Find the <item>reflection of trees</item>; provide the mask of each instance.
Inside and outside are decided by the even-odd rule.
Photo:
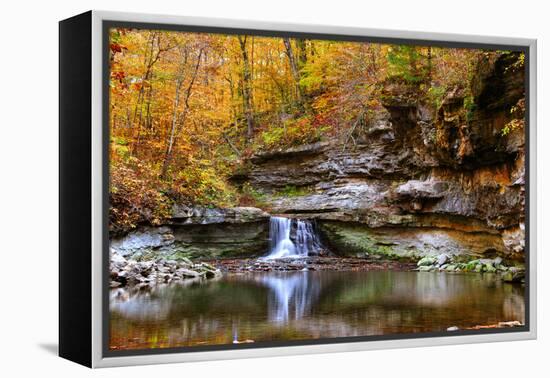
[[[449,326],[465,327],[511,320],[524,321],[524,300],[522,287],[502,283],[489,275],[375,271],[377,272],[327,272],[259,273],[226,276],[219,280],[157,287],[149,291],[127,291],[119,289],[113,292],[111,307],[112,330],[119,339],[138,339],[147,345],[193,345],[205,342],[217,344],[230,343],[235,339],[274,340],[351,336],[445,330]]]
[[[260,304],[266,300],[267,291],[253,281],[240,281],[236,290],[233,280],[218,280],[214,282],[206,281],[198,281],[188,285],[165,285],[146,290],[125,293],[116,297],[111,296],[111,310],[131,319],[142,320],[152,319],[168,321],[173,320],[177,321],[183,317],[189,317],[213,314],[221,314],[234,315],[242,313],[263,314],[265,311]],[[118,289],[112,293],[125,291],[125,289]]]
[[[377,271],[364,273],[344,272],[336,274],[343,276],[332,280],[329,291],[322,291],[319,307],[337,305],[341,308],[363,307],[370,304],[395,306],[396,305],[408,306],[415,305],[426,307],[453,307],[468,303],[472,305],[493,304],[501,301],[510,294],[508,290],[514,286],[504,284],[494,276],[487,274],[460,274]]]
[[[207,340],[214,344],[231,343],[233,325],[251,329],[265,316],[265,309],[267,290],[253,282],[240,282],[236,288],[233,279],[202,282],[196,282],[186,285],[169,285],[156,287],[150,290],[143,290],[134,292],[118,289],[112,293],[120,293],[111,299],[111,338],[113,345],[124,348],[141,348],[175,346],[198,345]]]
[[[404,272],[393,272],[368,272],[364,274],[346,273],[346,278],[333,281],[330,292],[323,292],[313,315],[324,314],[332,314],[340,317],[344,322],[356,324],[369,334],[433,331],[444,330],[448,327],[454,325],[461,327],[495,323],[505,320],[518,320],[524,323],[524,299],[522,290],[512,285],[504,284],[494,276],[487,274],[448,274]]]

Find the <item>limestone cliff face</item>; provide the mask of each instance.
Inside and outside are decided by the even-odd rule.
[[[189,207],[181,205],[175,205],[171,216],[162,227],[149,227],[143,226],[128,234],[111,240],[111,249],[124,257],[128,257],[135,260],[148,260],[154,258],[163,257],[168,260],[179,260],[187,258],[222,258],[245,257],[265,254],[268,248],[269,215],[258,208],[240,207],[225,209],[215,209],[200,207]]]
[[[267,194],[271,212],[316,219],[328,244],[339,254],[378,254],[415,257],[429,253],[446,253],[454,255],[501,257],[511,260],[523,260],[525,159],[524,148],[524,129],[518,129],[503,136],[502,130],[513,117],[510,110],[524,95],[524,73],[522,69],[510,69],[517,54],[489,55],[480,60],[472,78],[468,98],[460,88],[450,92],[436,109],[428,104],[427,96],[419,95],[418,89],[397,81],[385,83],[382,93],[383,107],[356,139],[355,144],[344,147],[341,143],[317,143],[253,156],[248,163],[248,170],[233,178],[236,183],[248,182],[255,188]],[[288,186],[301,187],[300,195],[290,197],[277,196],[281,189]]]

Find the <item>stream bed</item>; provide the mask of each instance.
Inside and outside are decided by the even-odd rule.
[[[318,271],[226,273],[221,277],[211,280],[189,280],[177,284],[157,285],[150,288],[117,288],[110,291],[110,349],[119,350],[276,341],[305,340],[328,338],[445,331],[450,327],[465,328],[493,324],[504,321],[518,321],[524,324],[524,286],[517,284],[506,284],[492,274],[397,271]]]

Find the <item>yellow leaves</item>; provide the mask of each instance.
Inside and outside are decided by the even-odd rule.
[[[169,215],[171,201],[161,192],[163,185],[159,182],[154,170],[149,166],[135,159],[132,159],[126,162],[115,161],[111,160],[110,175],[110,209],[109,213],[110,223],[110,230],[113,232],[125,232],[135,227],[140,223],[145,222],[152,224],[157,224]]]
[[[283,127],[274,126],[260,133],[257,142],[258,148],[266,149],[268,150],[273,149],[286,148],[298,145],[317,142],[317,141],[321,140],[322,134],[325,130],[321,124],[315,122],[315,120],[311,117],[306,116],[295,119],[291,119],[286,121]]]
[[[504,126],[501,131],[501,135],[505,136],[514,131],[517,130],[523,129],[525,125],[525,98],[521,98],[516,105],[512,106],[510,110],[510,114],[513,118],[508,122]]]
[[[293,53],[289,53],[282,38],[248,36],[243,50],[236,35],[229,35],[150,30],[111,30],[110,128],[111,132],[112,216],[114,227],[127,228],[141,222],[158,223],[171,200],[220,206],[235,201],[235,192],[226,179],[234,160],[248,156],[258,149],[283,148],[330,138],[346,137],[360,114],[368,114],[381,106],[377,89],[391,70],[387,56],[400,50],[409,51],[395,46],[368,43],[293,39],[290,43]],[[475,54],[468,50],[419,47],[414,50],[413,68],[423,68],[428,51],[432,52],[433,68],[431,79],[433,86],[443,87],[443,83],[461,83],[468,74],[468,64]],[[296,64],[290,64],[290,55],[295,56]],[[518,119],[515,108],[511,117]],[[519,126],[509,123],[510,130]]]
[[[203,160],[189,160],[187,164],[181,168],[174,181],[174,185],[173,189],[177,194],[180,199],[205,205],[227,205],[231,199],[234,199],[235,195],[234,190],[230,187],[222,176],[220,176],[218,169],[213,165],[211,160],[201,159]]]

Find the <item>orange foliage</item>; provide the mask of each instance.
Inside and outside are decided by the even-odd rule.
[[[111,222],[113,231],[128,230],[140,223],[158,223],[169,212],[170,202],[175,201],[227,207],[240,199],[226,179],[243,158],[260,150],[285,148],[326,139],[344,140],[358,119],[367,118],[380,107],[378,85],[389,75],[398,72],[392,64],[407,65],[407,57],[415,56],[414,70],[430,73],[425,85],[440,85],[446,78],[462,77],[473,55],[472,51],[422,47],[407,48],[408,56],[397,56],[391,46],[372,43],[273,38],[253,36],[243,38],[233,35],[146,30],[110,29]],[[392,50],[392,59],[387,58]]]

